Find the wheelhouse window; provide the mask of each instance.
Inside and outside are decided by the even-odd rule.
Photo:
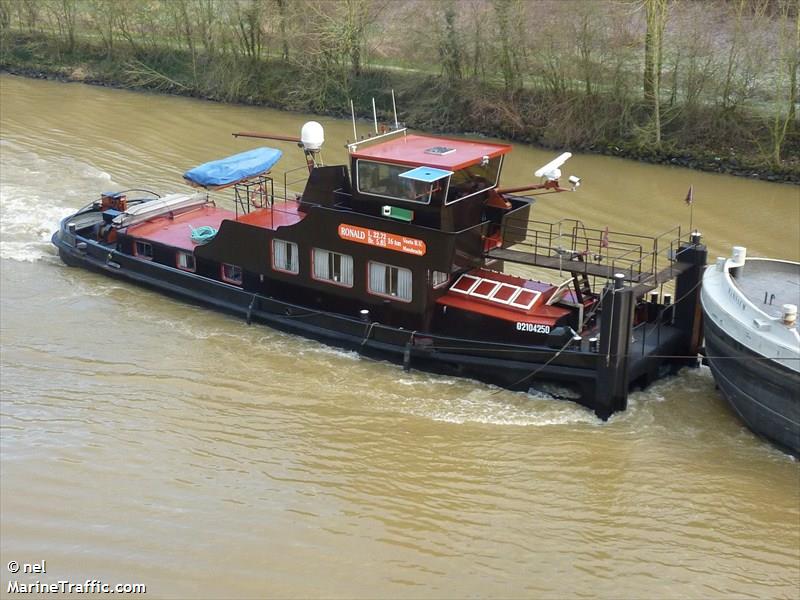
[[[412,272],[407,269],[370,261],[368,264],[369,275],[368,280],[370,293],[406,302],[412,301]]]
[[[196,272],[196,266],[195,259],[194,255],[188,252],[178,251],[177,256],[176,262],[179,269],[192,272]]]
[[[140,258],[151,260],[153,259],[153,248],[151,243],[136,240],[134,247],[134,255]]]
[[[339,285],[349,287],[353,287],[353,260],[351,256],[314,248],[312,251],[313,265],[313,275],[314,279],[330,282]]]
[[[498,156],[489,160],[486,164],[477,164],[454,172],[450,179],[450,183],[445,204],[451,203],[476,194],[496,186],[499,178],[502,157]]]
[[[227,263],[223,263],[221,267],[221,276],[223,281],[236,285],[242,285],[243,279],[243,273],[241,267]]]
[[[428,204],[433,199],[437,199],[442,196],[447,183],[446,179],[431,183],[402,177],[401,174],[406,173],[413,168],[406,165],[400,165],[363,160],[358,160],[356,164],[357,174],[357,187],[359,192],[391,199]]]
[[[277,239],[273,239],[272,246],[272,267],[276,270],[296,275],[299,271],[298,254],[298,246],[294,243]]]
[[[448,273],[434,270],[431,276],[431,284],[433,288],[439,288],[447,284],[450,278]]]

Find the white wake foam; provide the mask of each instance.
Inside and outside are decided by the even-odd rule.
[[[533,393],[514,392],[468,379],[430,374],[413,370],[409,373],[402,372],[399,366],[385,365],[392,371],[384,376],[379,390],[372,389],[375,400],[383,410],[388,409],[426,419],[457,424],[477,424],[531,427],[563,425],[602,425],[601,421],[590,411],[576,404]]]
[[[3,158],[3,164],[0,170],[0,258],[32,262],[53,254],[49,238],[57,228],[60,220],[87,203],[102,190],[115,188],[110,175],[90,165],[66,156],[45,158],[12,141],[2,139],[0,146]]]

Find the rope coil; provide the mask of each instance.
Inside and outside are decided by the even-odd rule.
[[[198,244],[203,244],[208,242],[216,236],[218,230],[210,226],[202,226],[198,228],[193,228],[190,224],[191,236],[192,241]]]

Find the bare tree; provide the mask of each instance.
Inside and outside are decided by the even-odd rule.
[[[61,38],[65,44],[65,48],[68,53],[72,53],[76,45],[75,31],[76,33],[77,0],[50,0],[46,5],[50,15],[55,22]]]
[[[771,161],[774,166],[779,166],[781,162],[783,145],[787,134],[794,123],[796,117],[795,106],[797,99],[797,72],[800,65],[800,10],[794,5],[794,19],[791,18],[790,0],[784,0],[779,7],[778,26],[776,55],[779,66],[778,75],[775,80],[776,91],[772,122],[770,127],[771,147]],[[782,97],[788,99],[788,107],[782,101]]]
[[[8,0],[0,0],[0,33],[5,37],[6,31],[7,33],[11,25],[12,3]]]
[[[263,16],[264,5],[258,0],[229,0],[233,11],[233,29],[235,37],[243,54],[252,61],[260,59],[264,43]]]
[[[196,0],[197,6],[195,13],[196,30],[204,52],[207,58],[214,56],[217,50],[219,20],[216,14],[217,8],[215,0]]]
[[[289,46],[287,32],[288,11],[287,0],[275,0],[278,8],[279,18],[279,23],[280,39],[282,51],[282,59],[285,61],[289,59]]]
[[[472,18],[471,24],[472,32],[472,51],[471,62],[472,64],[471,75],[473,79],[485,79],[486,75],[486,57],[483,50],[486,44],[484,37],[484,24],[487,17],[486,12],[479,1],[473,0],[468,12]]]
[[[660,107],[661,77],[663,50],[663,36],[668,14],[668,7],[667,0],[645,0],[646,22],[644,66],[644,81],[643,85],[645,101],[652,105],[653,143],[658,149],[661,145],[661,112]]]
[[[42,3],[38,0],[19,0],[17,3],[17,9],[20,21],[27,29],[30,34],[36,31],[39,25],[41,15]]]
[[[790,51],[787,66],[789,73],[788,115],[788,121],[790,129],[794,130],[797,126],[797,122],[796,107],[798,103],[799,94],[798,85],[798,71],[800,71],[800,8],[795,4],[794,11],[795,22],[794,33],[794,43],[793,51]],[[787,18],[791,15],[791,5],[788,1],[785,5]],[[788,48],[792,48],[791,43]]]
[[[512,35],[512,27],[508,20],[516,16],[515,5],[518,4],[517,0],[493,0],[494,12],[497,25],[498,51],[498,60],[506,92],[514,92],[520,88],[522,81],[520,72],[519,45]]]
[[[443,5],[441,14],[444,24],[439,41],[439,54],[446,81],[451,85],[458,84],[462,79],[463,73],[461,39],[463,39],[456,27],[457,9],[453,0],[449,0]]]
[[[95,29],[99,34],[106,51],[106,59],[113,59],[115,32],[117,27],[118,13],[121,3],[111,2],[104,0],[91,0],[90,7],[90,14],[92,18],[92,23]]]

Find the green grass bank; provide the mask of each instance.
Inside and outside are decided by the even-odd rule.
[[[711,106],[691,111],[674,110],[664,125],[660,147],[646,140],[650,116],[646,103],[617,98],[599,91],[589,94],[573,90],[554,93],[539,89],[522,88],[508,93],[502,86],[466,78],[455,81],[443,76],[371,66],[355,74],[340,63],[321,61],[301,63],[276,59],[255,60],[233,54],[208,56],[166,46],[115,52],[110,58],[106,49],[89,39],[79,40],[68,53],[54,36],[4,31],[0,51],[0,70],[14,74],[189,96],[221,102],[261,105],[284,110],[348,117],[351,97],[359,115],[371,114],[373,96],[379,106],[391,106],[390,90],[395,89],[400,119],[412,128],[438,133],[477,133],[545,147],[614,155],[653,163],[670,164],[773,181],[800,184],[800,124],[790,123],[779,165],[766,159],[762,148],[769,147],[770,118],[742,109],[727,111]]]

